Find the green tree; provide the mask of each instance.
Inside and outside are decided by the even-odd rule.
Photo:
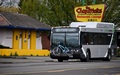
[[[106,0],[104,3],[106,4],[106,8],[103,20],[105,22],[111,22],[117,25],[118,28],[120,25],[120,0]]]
[[[68,25],[70,22],[75,21],[74,12],[74,7],[76,6],[80,6],[80,4],[78,0],[56,0],[58,1],[54,0],[28,0],[30,1],[26,0],[21,0],[20,5],[21,9],[21,13],[27,14],[31,16],[36,18],[37,19],[38,19],[42,22],[44,22],[48,24],[48,25],[55,26]],[[32,3],[32,4],[30,3],[31,1]]]
[[[48,0],[47,6],[49,7],[48,11],[49,11],[46,15],[48,19],[48,23],[52,26],[57,26],[55,25],[59,26],[64,25],[68,25],[70,21],[74,21],[75,19],[73,15],[74,15],[74,10],[73,12],[74,7],[75,6],[70,6],[71,3],[73,5],[73,2],[68,0],[57,0],[59,1],[53,0]]]
[[[38,5],[39,5],[39,0],[21,0],[19,5],[21,8],[20,14],[21,13],[28,14],[30,16],[34,18],[36,18]]]
[[[120,1],[118,0],[56,0],[58,1],[54,0],[21,0],[20,5],[21,9],[21,13],[27,14],[41,21],[42,22],[44,22],[49,25],[54,26],[66,26],[70,24],[71,22],[76,21],[74,13],[74,8],[77,6],[82,6],[84,2],[84,5],[98,4],[102,4],[102,3],[106,4],[106,8],[103,20],[105,22],[112,22],[116,24],[118,27],[120,24]]]

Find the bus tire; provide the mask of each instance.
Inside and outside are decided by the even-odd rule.
[[[91,58],[90,51],[91,50],[87,50],[86,54],[86,58],[85,59],[81,59],[82,62],[86,62],[90,61],[90,56]]]
[[[58,59],[58,62],[63,62],[63,59]]]
[[[111,55],[111,49],[110,51],[109,49],[108,54],[104,61],[110,61],[112,56]]]
[[[89,49],[86,53],[86,62],[90,61],[90,52]]]
[[[108,53],[106,58],[103,58],[103,61],[110,61],[112,56],[111,54],[111,50],[109,48]]]

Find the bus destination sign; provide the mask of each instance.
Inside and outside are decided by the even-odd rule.
[[[53,32],[78,32],[79,30],[79,28],[55,28],[54,27]]]

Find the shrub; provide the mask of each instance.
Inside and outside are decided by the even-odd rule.
[[[120,48],[118,48],[117,51],[117,56],[120,56]]]
[[[18,56],[18,53],[16,51],[14,56]]]

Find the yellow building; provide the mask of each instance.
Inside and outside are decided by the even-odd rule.
[[[49,39],[47,37],[49,30],[50,32],[51,27],[43,23],[39,22],[39,21],[28,16],[24,14],[11,13],[5,12],[0,12],[0,56],[49,56]]]

